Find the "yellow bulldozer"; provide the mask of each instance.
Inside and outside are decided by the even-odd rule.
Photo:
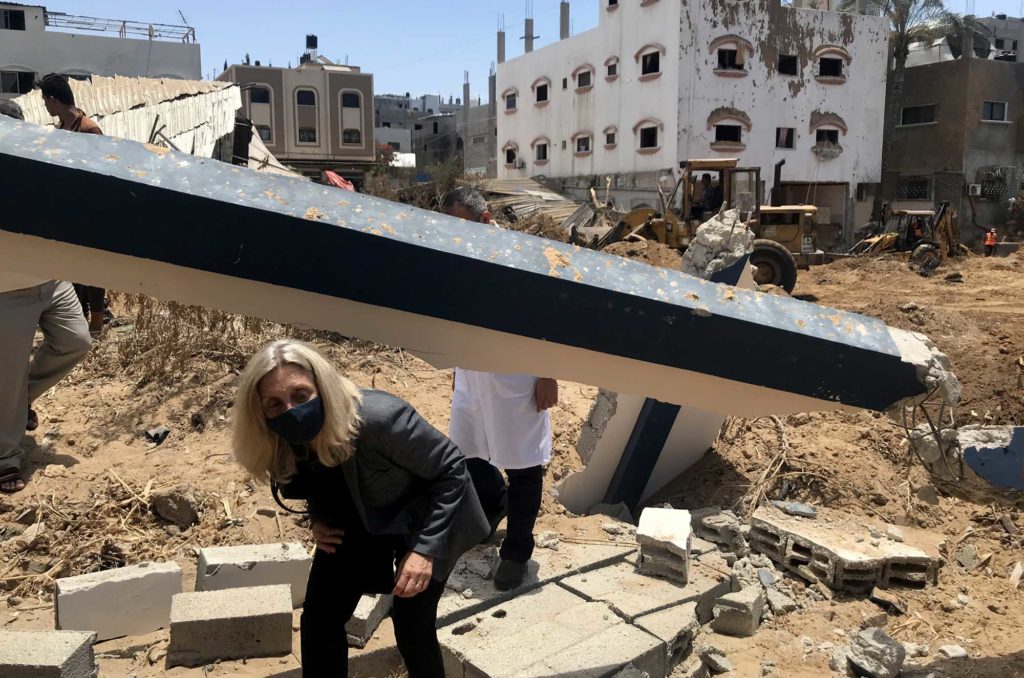
[[[760,168],[738,168],[738,159],[696,159],[681,163],[682,173],[669,196],[659,187],[660,210],[647,207],[634,209],[620,218],[617,224],[601,233],[577,240],[580,244],[595,249],[602,249],[615,241],[643,239],[655,240],[670,247],[685,250],[695,236],[699,226],[719,211],[701,203],[696,194],[701,188],[701,174],[718,173],[718,202],[730,209],[736,209],[755,236],[750,262],[757,267],[755,279],[758,284],[772,284],[791,292],[795,286],[798,268],[807,268],[813,261],[817,248],[814,228],[818,209],[812,205],[762,206]]]
[[[938,210],[918,210],[886,209],[884,213],[883,226],[856,244],[848,253],[856,256],[875,255],[887,252],[910,252],[910,265],[926,273],[934,269],[946,258],[957,256],[961,253],[958,213],[946,202],[941,202]]]

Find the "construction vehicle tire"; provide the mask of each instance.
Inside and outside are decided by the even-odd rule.
[[[753,249],[750,259],[750,263],[756,266],[755,281],[758,285],[765,285],[770,284],[783,288],[788,293],[792,293],[797,279],[797,263],[791,252],[777,242],[764,239],[756,239],[753,244]]]

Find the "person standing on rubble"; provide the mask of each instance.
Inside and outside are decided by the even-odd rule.
[[[32,407],[34,400],[59,381],[83,359],[93,343],[74,289],[70,283],[0,272],[0,492],[9,494],[24,490],[25,482],[20,472],[24,454],[21,444],[26,431],[38,428],[38,418]],[[20,120],[24,117],[20,108],[14,101],[0,101],[0,114]],[[37,326],[43,332],[43,343],[33,352],[33,342]]]
[[[534,547],[533,531],[542,502],[544,467],[551,459],[552,441],[549,409],[558,403],[558,384],[556,380],[521,374],[498,374],[456,368],[454,376],[452,406],[449,435],[467,457],[467,465],[483,507],[491,522],[492,532],[507,514],[507,531],[500,548],[500,564],[494,576],[494,585],[499,590],[510,590],[522,585]],[[485,224],[491,223],[491,215],[482,196],[477,191],[463,187],[450,191],[442,200],[442,209],[447,215]]]
[[[488,534],[488,524],[468,475],[464,457],[452,441],[432,427],[406,401],[381,391],[357,388],[312,346],[284,339],[267,345],[252,357],[240,377],[234,408],[233,448],[236,459],[256,480],[271,484],[275,499],[288,511],[277,495],[306,501],[317,548],[308,580],[300,625],[303,677],[334,678],[348,675],[348,650],[345,628],[363,594],[394,594],[392,616],[397,644],[410,678],[444,678],[444,667],[436,633],[437,606],[450,573],[458,558]]]
[[[67,76],[56,74],[48,74],[35,84],[41,91],[45,107],[49,115],[59,119],[58,128],[73,132],[102,135],[101,127],[76,107],[74,95],[70,87]],[[89,324],[89,329],[93,337],[100,338],[104,325],[104,307],[105,289],[76,283],[74,287],[84,314]]]
[[[991,228],[990,231],[985,234],[984,245],[984,256],[989,257],[993,255],[997,244],[997,233],[995,228]]]

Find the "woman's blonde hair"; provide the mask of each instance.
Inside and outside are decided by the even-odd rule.
[[[340,374],[327,358],[312,346],[294,340],[279,340],[266,345],[253,356],[241,374],[234,405],[232,446],[236,460],[259,482],[286,482],[296,474],[295,456],[288,444],[268,428],[262,406],[259,388],[260,380],[276,369],[290,365],[303,369],[312,375],[324,409],[324,425],[309,447],[323,465],[332,467],[340,465],[352,456],[354,442],[360,426],[359,409],[362,394],[352,382]]]

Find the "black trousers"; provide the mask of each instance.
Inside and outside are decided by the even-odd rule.
[[[84,314],[87,319],[91,313],[102,313],[104,310],[104,300],[105,290],[101,288],[74,283],[74,287]]]
[[[993,255],[995,250],[995,246],[993,245],[985,245],[984,248],[985,250],[984,255],[985,257],[989,257]]]
[[[466,459],[469,473],[485,513],[491,519],[507,508],[507,532],[500,549],[501,559],[522,563],[529,561],[534,548],[533,532],[542,501],[544,469],[541,465],[520,469],[509,469],[504,472],[508,478],[507,484],[499,470],[486,460],[475,458]]]
[[[381,591],[381,586],[366,586],[361,569],[365,560],[359,546],[352,545],[348,548],[339,548],[335,554],[328,554],[318,549],[315,554],[308,581],[300,628],[301,658],[304,678],[342,678],[348,675],[348,647],[345,627],[364,592]],[[444,590],[444,582],[432,579],[426,590],[410,598],[395,597],[391,614],[398,648],[408,671],[409,678],[444,678],[443,662],[436,634],[437,605]],[[405,553],[392,551],[399,560]],[[375,551],[379,544],[373,543],[368,548]],[[393,581],[393,573],[387,577]]]

